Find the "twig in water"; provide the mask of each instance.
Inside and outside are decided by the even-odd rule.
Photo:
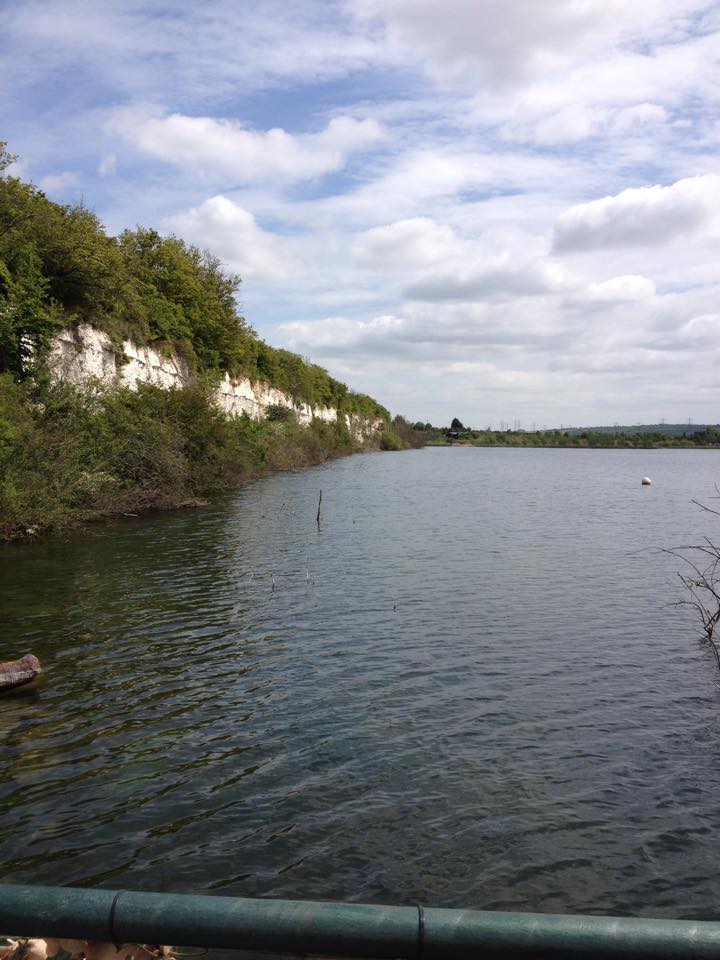
[[[320,526],[321,513],[322,495],[322,489],[319,493],[319,498],[316,518],[316,522],[318,527]]]
[[[276,585],[274,574],[271,574],[272,586],[272,591],[275,591]]]
[[[677,574],[686,592],[684,598],[674,602],[674,606],[687,606],[694,610],[699,618],[703,633],[702,642],[712,653],[720,670],[720,642],[716,634],[720,629],[720,546],[708,537],[704,537],[702,542],[663,550],[662,552],[680,560],[684,565],[685,569]],[[708,513],[720,516],[720,511],[694,500],[693,503]]]

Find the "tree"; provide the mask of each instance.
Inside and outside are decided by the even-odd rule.
[[[419,431],[413,425],[400,415],[396,415],[392,422],[392,428],[394,432],[400,439],[404,447],[419,448],[425,445],[425,439],[424,432]]]
[[[17,157],[10,154],[7,150],[7,142],[0,140],[0,173],[1,173],[16,161]]]
[[[63,206],[49,201],[39,189],[12,176],[0,176],[0,369],[22,376],[27,374],[31,359],[38,360],[55,332],[66,323],[115,317],[123,301],[122,288],[125,279],[115,241],[107,237],[95,215],[82,207]],[[7,168],[11,159],[0,143],[0,171]]]
[[[53,334],[59,327],[55,311],[45,302],[48,283],[41,273],[39,259],[32,246],[21,250],[16,263],[16,274],[14,279],[0,259],[0,372],[9,372],[21,380],[29,373],[34,359],[41,355],[47,347]]]
[[[459,431],[464,430],[465,428],[460,420],[456,416],[451,423],[451,429]]]
[[[194,371],[210,374],[214,381],[227,372],[230,376],[264,380],[309,406],[334,408],[344,430],[347,416],[384,422],[389,427],[390,413],[370,397],[353,392],[322,369],[289,351],[274,348],[261,341],[238,310],[236,300],[241,278],[223,269],[220,259],[174,236],[164,236],[155,230],[139,227],[115,237],[108,236],[96,215],[82,205],[60,205],[48,199],[40,189],[12,175],[13,157],[0,140],[0,374],[7,372],[17,379],[27,379],[40,367],[58,330],[87,323],[109,335],[118,354],[124,340],[176,350]]]
[[[295,411],[289,406],[281,404],[270,404],[265,409],[265,419],[274,422],[282,422],[296,419]]]
[[[699,618],[702,629],[701,643],[710,649],[720,670],[720,642],[716,636],[716,629],[720,623],[720,547],[707,536],[702,543],[678,547],[662,551],[682,560],[684,567],[683,572],[678,572],[678,576],[687,593],[683,598],[675,603],[676,606],[688,606],[695,611]],[[720,516],[720,511],[694,500],[695,504],[705,511],[716,516]],[[716,488],[720,499],[720,488]]]

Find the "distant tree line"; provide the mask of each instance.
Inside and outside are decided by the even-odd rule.
[[[449,427],[436,427],[428,423],[416,422],[412,428],[424,438],[425,444],[436,445],[452,442],[478,446],[602,448],[705,447],[720,446],[720,426],[707,426],[689,433],[677,434],[663,433],[650,428],[642,428],[632,433],[619,430],[611,431],[604,428],[594,429],[557,429],[528,431],[519,429],[494,430],[465,428],[459,418],[454,418]]]

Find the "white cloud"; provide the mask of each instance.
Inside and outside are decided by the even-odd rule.
[[[445,81],[468,75],[502,84],[520,81],[534,70],[541,59],[547,64],[560,61],[569,44],[576,43],[584,36],[593,33],[605,20],[604,8],[614,6],[613,2],[602,4],[594,0],[581,4],[558,0],[551,4],[535,4],[520,0],[488,0],[480,6],[467,0],[447,0],[442,6],[431,0],[357,0],[355,5],[359,12],[383,18],[391,45],[398,49],[412,47],[426,60],[432,72]]]
[[[39,185],[43,191],[50,193],[61,192],[68,188],[77,184],[79,180],[79,176],[77,172],[73,171],[61,171],[57,173],[47,175],[41,179]]]
[[[656,284],[649,278],[639,275],[619,275],[603,281],[592,282],[571,292],[557,304],[560,312],[566,308],[578,308],[582,311],[608,312],[614,308],[648,301],[656,295]]]
[[[195,103],[284,83],[328,81],[374,65],[381,56],[373,37],[340,28],[323,0],[308,0],[292,6],[277,0],[263,0],[256,4],[229,4],[223,0],[204,0],[202,5],[126,0],[30,0],[25,3],[2,5],[2,34],[7,43],[14,89],[23,84],[37,85],[38,73],[47,68],[53,78],[64,68],[101,79],[104,85],[112,87],[115,102],[140,99],[173,100]],[[94,92],[91,83],[84,87],[90,93]]]
[[[596,108],[591,108],[582,104],[569,104],[557,113],[539,122],[535,128],[534,139],[540,144],[554,144],[571,142],[587,138],[594,134],[602,125],[606,116],[606,111]]]
[[[650,128],[665,124],[668,120],[668,111],[662,105],[645,102],[633,105],[617,111],[613,117],[611,123],[612,132],[617,135],[626,134],[633,134],[647,131]]]
[[[658,128],[668,121],[668,111],[661,105],[649,103],[640,103],[621,108],[578,102],[572,102],[555,111],[543,114],[540,104],[533,107],[526,105],[517,111],[518,116],[501,127],[500,134],[504,139],[550,146],[573,143],[595,137],[644,136],[651,128]]]
[[[161,225],[216,253],[247,280],[242,299],[250,320],[271,343],[288,344],[400,411],[434,421],[462,395],[473,417],[572,417],[639,416],[637,396],[653,397],[652,419],[672,415],[716,416],[720,341],[717,318],[718,165],[717,78],[720,61],[718,4],[709,0],[448,0],[443,6],[429,0],[309,0],[293,7],[271,0],[237,6],[210,0],[200,6],[130,0],[32,0],[0,14],[5,45],[0,60],[0,84],[14,90],[6,111],[27,176],[64,190],[75,170],[87,200],[114,232],[139,222]]]
[[[559,261],[544,256],[547,241],[513,225],[493,224],[485,215],[482,233],[467,236],[428,217],[416,217],[373,228],[360,234],[353,243],[353,258],[358,266],[381,273],[397,275],[403,284],[402,296],[413,301],[438,302],[469,301],[547,294],[573,289],[579,283]]]
[[[352,373],[355,384],[414,417],[442,422],[442,410],[461,399],[470,418],[491,421],[521,417],[527,426],[532,419],[590,424],[622,419],[653,421],[663,416],[679,416],[677,406],[696,417],[709,417],[707,405],[716,393],[714,371],[720,359],[720,316],[704,306],[717,302],[718,289],[657,298],[645,277],[615,277],[578,292],[578,301],[567,310],[563,295],[468,304],[462,303],[407,304],[401,315],[336,316],[284,324],[281,331],[289,347],[325,362],[338,376]],[[605,308],[587,312],[593,298],[604,298]]]
[[[679,328],[677,336],[680,342],[684,342],[691,348],[697,348],[717,350],[717,346],[720,341],[720,313],[712,313],[692,317]]]
[[[647,299],[655,295],[655,285],[651,279],[637,275],[622,275],[601,282],[590,284],[586,294],[588,299],[605,304],[634,302]]]
[[[362,347],[365,351],[371,351],[374,343],[383,351],[389,340],[403,339],[409,325],[405,318],[395,315],[381,315],[360,319],[337,316],[325,317],[318,320],[284,323],[281,328],[291,346],[297,349],[305,349],[310,346],[317,351],[331,351],[333,354]]]
[[[708,6],[707,0],[638,0],[630,6],[621,0],[554,0],[550,3],[539,3],[529,0],[449,0],[442,4],[429,0],[355,0],[354,7],[360,17],[373,17],[384,23],[388,43],[398,58],[410,52],[424,60],[430,72],[438,79],[446,83],[463,79],[501,87],[523,84],[554,71],[558,73],[575,61],[589,58],[624,41],[629,43],[641,29],[645,42],[670,37],[676,42],[688,32],[692,14]]]
[[[497,297],[506,298],[533,296],[562,291],[575,285],[573,279],[559,263],[540,259],[528,262],[514,262],[505,257],[495,265],[484,265],[474,268],[462,267],[453,271],[431,274],[408,285],[404,291],[404,296],[411,300],[433,302],[471,301]]]
[[[109,122],[109,129],[119,133],[138,149],[164,161],[212,179],[219,178],[236,183],[272,182],[293,183],[317,177],[340,169],[353,152],[374,145],[382,136],[382,129],[376,121],[345,116],[334,117],[319,133],[293,135],[280,128],[260,131],[248,129],[235,120],[198,116],[187,116],[177,113],[165,116],[154,116],[144,109],[124,108],[114,113]]]
[[[204,249],[208,249],[222,260],[225,265],[245,279],[287,280],[292,276],[294,269],[289,259],[281,253],[279,239],[259,228],[254,215],[223,195],[216,195],[186,212],[167,218],[166,225],[183,238]]]
[[[441,140],[431,147],[416,147],[412,144],[379,162],[368,165],[361,184],[308,204],[284,205],[283,210],[299,224],[325,228],[341,223],[347,227],[360,230],[380,228],[383,232],[398,221],[434,220],[438,225],[449,220],[466,222],[478,217],[487,217],[485,223],[494,224],[499,220],[507,225],[525,217],[547,217],[549,208],[553,216],[559,203],[553,199],[549,207],[544,186],[549,180],[555,182],[560,192],[567,181],[573,180],[588,169],[571,158],[526,156],[509,151],[472,149],[468,144],[454,136],[447,141]],[[519,218],[517,212],[518,194],[523,196],[523,215]],[[396,230],[422,231],[410,225]],[[373,234],[371,243],[379,242],[379,237]],[[576,195],[574,191],[560,208]],[[542,212],[537,209],[539,202],[544,206]],[[494,213],[503,205],[502,213]]]
[[[116,174],[117,158],[115,153],[109,153],[103,156],[98,166],[98,172],[102,177]]]
[[[658,246],[709,227],[717,217],[720,201],[720,176],[710,174],[683,179],[667,187],[658,185],[627,189],[616,195],[574,206],[561,215],[555,226],[554,247],[556,251],[575,251],[606,247],[643,246]]]
[[[457,240],[451,227],[437,223],[428,217],[416,217],[373,228],[357,237],[352,246],[353,258],[358,265],[378,270],[414,269],[431,266],[444,259],[457,248]]]

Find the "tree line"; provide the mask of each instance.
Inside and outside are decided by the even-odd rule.
[[[424,439],[424,444],[437,445],[456,443],[477,446],[594,448],[651,448],[674,447],[688,448],[720,446],[720,426],[710,426],[680,435],[641,429],[633,433],[620,430],[614,432],[604,429],[571,430],[551,429],[528,431],[517,429],[495,430],[466,428],[458,418],[454,418],[449,427],[436,427],[429,423],[415,422],[411,428]]]
[[[387,409],[368,396],[356,394],[321,368],[286,350],[274,348],[262,341],[236,308],[240,278],[225,271],[216,257],[174,236],[163,236],[153,228],[139,227],[109,236],[95,214],[84,206],[52,203],[39,188],[11,175],[12,157],[0,142],[0,540],[28,537],[106,516],[186,505],[272,470],[304,467],[355,451],[359,443],[347,427],[346,414],[382,422],[383,428],[369,442],[386,450],[407,446],[395,431]],[[136,390],[93,384],[82,390],[52,380],[45,361],[55,334],[85,322],[108,334],[121,358],[124,339],[182,355],[194,374],[192,383],[180,391],[142,385]],[[214,403],[214,387],[223,373],[267,382],[301,403],[336,408],[339,416],[331,423],[317,420],[301,428],[291,407],[270,408],[264,420],[225,416]]]
[[[82,205],[63,205],[50,201],[39,188],[7,173],[14,159],[0,142],[0,370],[20,380],[27,378],[59,329],[86,322],[109,334],[118,349],[125,338],[175,349],[200,373],[213,376],[226,371],[232,376],[261,380],[312,406],[333,406],[341,412],[389,420],[389,412],[372,398],[355,393],[324,370],[290,351],[269,346],[256,333],[238,311],[236,299],[242,279],[224,270],[218,258],[174,236],[163,236],[153,228],[139,227],[114,236],[107,235],[96,214]]]

